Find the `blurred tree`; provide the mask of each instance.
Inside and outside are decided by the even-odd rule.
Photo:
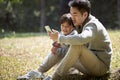
[[[117,5],[117,1],[115,0],[90,0],[92,4],[92,6],[91,4],[92,8],[91,11],[92,9],[92,14],[95,16],[104,24],[106,28],[116,28],[117,26],[116,22],[117,20],[117,13],[116,15],[117,10],[117,6],[115,5]]]
[[[46,0],[46,25],[50,25],[50,27],[55,29],[60,30],[59,20],[60,14],[59,9],[60,11],[60,0]]]
[[[70,0],[0,0],[0,30],[3,29],[7,30],[7,29],[11,31],[24,32],[42,32],[44,31],[44,27],[45,25],[49,25],[53,28],[59,30],[60,30],[60,28],[59,19],[62,14],[69,12],[69,8],[68,3]],[[120,0],[90,0],[92,4],[92,14],[96,16],[106,27],[107,28],[117,28],[118,24],[120,25]]]
[[[70,6],[69,8],[68,4],[70,0],[61,0],[60,5],[60,16],[61,16],[65,13],[69,13],[70,11]]]
[[[8,1],[7,4],[5,16],[5,25],[4,25],[7,31],[8,30],[14,31],[15,29],[15,16],[14,12],[11,1]]]
[[[44,31],[44,27],[46,23],[46,16],[45,11],[46,7],[45,4],[45,0],[41,0],[40,6],[41,4],[40,9],[41,7],[40,13],[41,11],[40,20],[40,32],[43,32]]]
[[[120,29],[120,0],[117,0],[117,11],[118,19],[117,23],[119,26]]]
[[[2,2],[3,3],[1,7],[2,7],[2,9],[0,9],[0,15],[2,15],[0,17],[1,20],[0,21],[1,23],[0,26],[1,26],[1,28],[5,29],[7,31],[11,30],[11,31],[14,31],[15,30],[15,24],[16,24],[15,17],[17,16],[14,14],[13,5],[12,2],[8,0],[8,1],[4,1]],[[1,2],[1,1],[0,1]],[[1,3],[0,4],[1,4]]]

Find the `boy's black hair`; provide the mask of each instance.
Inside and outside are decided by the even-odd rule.
[[[70,13],[65,13],[67,14],[63,14],[60,19],[60,24],[65,23],[63,22],[68,22],[68,24],[74,26],[72,27],[76,27],[74,25],[71,17],[72,17]]]
[[[91,11],[91,5],[89,0],[71,0],[68,5],[71,7],[76,7],[81,13],[88,12],[88,16]]]

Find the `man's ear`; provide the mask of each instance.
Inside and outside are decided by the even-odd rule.
[[[88,12],[84,12],[83,15],[85,19],[88,17]]]

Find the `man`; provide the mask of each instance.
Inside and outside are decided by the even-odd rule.
[[[77,68],[78,70],[84,74],[90,75],[93,76],[101,76],[105,74],[109,71],[111,59],[112,49],[111,41],[108,34],[106,30],[100,21],[90,14],[91,5],[89,1],[87,0],[73,0],[69,2],[70,10],[70,14],[71,12],[73,22],[76,27],[76,31],[77,30],[79,34],[78,35],[64,36],[60,36],[58,31],[54,30],[54,34],[49,33],[51,39],[60,43],[66,43],[70,45],[70,47],[67,53],[58,66],[51,78],[49,76],[49,79],[46,78],[45,80],[57,80],[64,75],[65,75],[70,68],[73,67]]]

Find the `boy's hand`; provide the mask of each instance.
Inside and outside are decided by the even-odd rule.
[[[60,48],[61,47],[60,43],[58,43],[57,41],[52,44],[55,48],[56,47]]]
[[[57,53],[57,49],[59,48],[55,47],[52,47],[51,51],[54,55],[55,54]]]

